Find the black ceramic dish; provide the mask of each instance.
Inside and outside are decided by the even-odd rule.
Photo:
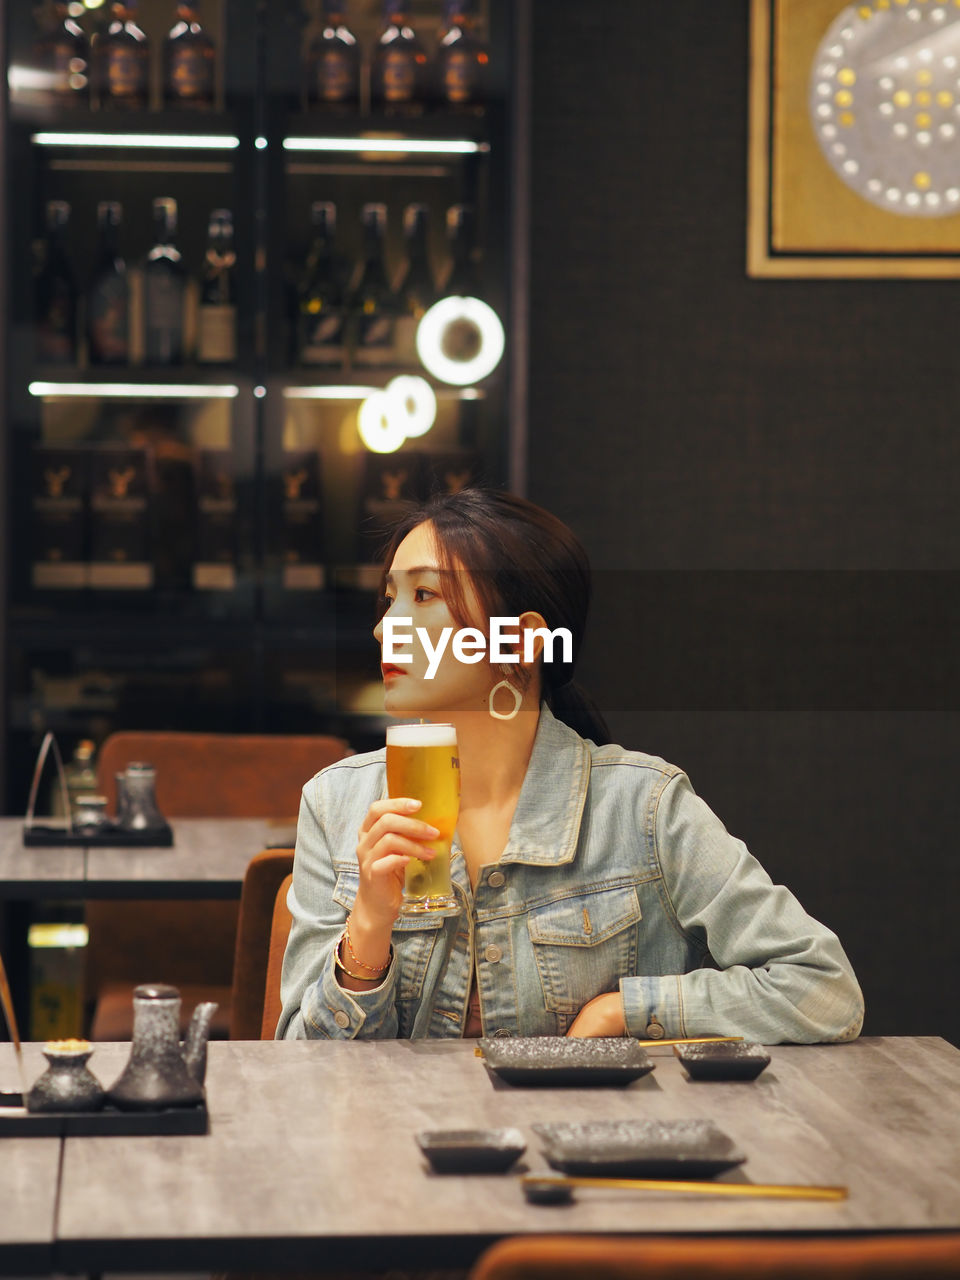
[[[527,1148],[520,1130],[513,1128],[483,1130],[445,1130],[420,1132],[416,1136],[417,1142],[436,1173],[501,1173],[509,1169]]]
[[[674,1052],[685,1068],[690,1078],[694,1080],[729,1081],[747,1081],[755,1079],[771,1061],[770,1055],[760,1044],[744,1041],[739,1042],[674,1045]]]
[[[636,1041],[621,1037],[581,1038],[548,1037],[482,1038],[479,1043],[486,1065],[503,1080],[513,1085],[558,1086],[624,1085],[654,1070],[654,1064]]]
[[[732,1140],[710,1120],[691,1120],[671,1122],[630,1120],[580,1123],[535,1124],[533,1128],[544,1141],[544,1155],[552,1167],[569,1176],[593,1176],[700,1179],[712,1177],[745,1161],[746,1156],[736,1148]]]

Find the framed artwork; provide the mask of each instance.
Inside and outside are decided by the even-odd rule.
[[[848,5],[839,0],[751,0],[751,61],[747,267],[751,276],[800,277],[960,277],[960,0],[869,0]]]

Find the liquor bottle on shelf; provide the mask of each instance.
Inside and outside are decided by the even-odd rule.
[[[285,590],[306,591],[323,589],[325,582],[325,571],[323,561],[323,523],[321,459],[317,451],[285,452],[277,492],[279,500],[276,526],[279,532],[282,585]]]
[[[51,42],[53,91],[60,106],[86,106],[88,99],[88,76],[90,56],[89,46],[85,32],[70,13],[70,5],[58,2],[55,6],[56,20]]]
[[[397,299],[387,274],[385,255],[386,206],[377,202],[363,205],[362,214],[364,255],[358,279],[351,294],[350,307],[353,323],[353,342],[354,360],[357,365],[390,364],[395,360],[394,331],[397,314]]]
[[[103,107],[137,110],[147,109],[149,99],[149,39],[136,21],[137,7],[135,0],[112,3],[112,19],[99,46],[97,77],[100,88],[100,100]]]
[[[443,21],[440,31],[435,63],[436,96],[441,109],[455,113],[482,114],[486,95],[486,81],[489,62],[489,52],[487,44],[475,35],[475,0],[445,0]]]
[[[89,362],[93,365],[123,365],[129,361],[129,302],[126,264],[120,253],[118,243],[123,207],[117,202],[101,202],[97,209],[99,247],[96,270],[87,298],[87,341]]]
[[[196,458],[196,491],[197,495],[195,557],[192,570],[193,587],[198,590],[232,590],[236,587],[237,535],[237,500],[234,456],[229,450],[200,449]]]
[[[447,232],[451,266],[442,291],[445,296],[481,297],[478,266],[478,252],[476,241],[474,208],[470,205],[461,204],[450,207],[447,212]]]
[[[144,337],[144,356],[147,364],[172,365],[180,363],[183,357],[183,321],[185,281],[181,254],[174,244],[177,222],[177,204],[173,198],[161,197],[153,201],[155,241],[147,256],[143,270]]]
[[[236,359],[236,256],[234,248],[232,214],[228,209],[213,210],[210,216],[207,247],[204,260],[200,289],[197,335],[197,360],[203,363],[233,363]]]
[[[177,3],[175,23],[167,35],[164,46],[164,101],[167,106],[208,110],[213,108],[215,92],[215,50],[213,41],[201,24],[199,12],[199,0]]]
[[[371,104],[373,111],[387,114],[414,115],[422,112],[425,98],[427,60],[424,47],[409,23],[406,0],[384,0],[384,25],[374,50],[371,68]]]
[[[397,290],[400,315],[396,327],[396,347],[398,363],[415,365],[417,361],[416,346],[416,329],[421,317],[438,297],[429,258],[429,207],[418,203],[408,205],[404,212],[404,230],[407,260]]]
[[[42,262],[35,278],[35,322],[36,356],[41,361],[60,364],[73,364],[76,360],[76,325],[77,293],[73,271],[65,250],[65,235],[70,216],[70,205],[62,201],[49,201],[46,207],[46,243]]]
[[[87,581],[85,548],[87,493],[87,456],[83,450],[36,444],[33,449],[32,458],[30,559],[32,587],[39,590],[84,588]]]
[[[315,202],[311,207],[311,220],[314,236],[297,291],[297,357],[300,363],[308,365],[341,365],[344,357],[345,301],[346,271],[344,261],[335,248],[336,206],[329,202]]]
[[[141,590],[151,588],[154,582],[154,567],[150,557],[150,471],[147,450],[100,443],[90,454],[90,562],[88,568],[88,585],[96,589]]]
[[[304,49],[304,100],[307,108],[342,114],[353,114],[359,112],[361,60],[360,47],[355,35],[346,25],[345,0],[322,0],[322,21],[307,39]]]

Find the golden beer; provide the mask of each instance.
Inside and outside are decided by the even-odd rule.
[[[438,829],[440,835],[428,844],[437,851],[431,861],[412,858],[407,865],[401,914],[457,914],[461,910],[452,890],[450,875],[450,850],[459,810],[460,776],[455,727],[448,724],[389,725],[386,732],[386,763],[388,794],[392,797],[407,797],[420,800],[422,807],[414,816]]]

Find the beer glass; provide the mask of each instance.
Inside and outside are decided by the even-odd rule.
[[[404,890],[400,914],[442,916],[459,915],[460,907],[452,891],[450,872],[451,843],[459,811],[460,775],[455,726],[448,724],[390,725],[386,731],[386,766],[389,797],[407,797],[420,800],[422,806],[415,817],[437,828],[440,834],[428,846],[437,851],[430,862],[412,857],[406,867]]]

